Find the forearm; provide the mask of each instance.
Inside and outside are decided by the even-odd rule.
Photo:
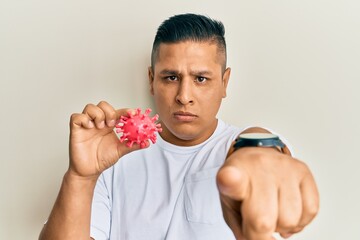
[[[48,220],[43,229],[38,240],[48,240],[65,239],[69,240],[74,239],[90,239],[90,229],[91,207],[94,190],[97,178],[84,179],[73,175],[67,172],[64,177],[58,196]]]

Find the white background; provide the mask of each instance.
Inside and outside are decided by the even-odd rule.
[[[360,2],[355,0],[301,0],[207,1],[203,0],[97,1],[0,0],[0,123],[0,239],[36,239],[52,207],[68,162],[68,121],[72,112],[81,112],[85,104],[106,100],[118,108],[127,107],[153,107],[148,92],[146,69],[150,61],[150,50],[157,27],[165,19],[175,14],[189,12],[205,14],[220,20],[225,24],[228,47],[228,65],[233,68],[228,93],[218,117],[239,126],[259,125],[271,128],[285,136],[292,144],[299,158],[306,162],[313,171],[321,194],[321,208],[318,216],[311,225],[292,239],[340,240],[345,239],[360,239],[360,182],[358,150],[360,146],[360,92]]]

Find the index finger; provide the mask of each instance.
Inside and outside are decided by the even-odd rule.
[[[120,118],[121,116],[125,116],[128,115],[128,112],[133,110],[128,108],[120,109],[114,109],[114,107],[107,102],[105,101],[101,101],[97,106],[104,112],[106,125],[109,127],[114,127]]]

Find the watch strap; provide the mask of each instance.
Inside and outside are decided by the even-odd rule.
[[[277,147],[284,148],[285,146],[285,144],[277,137],[268,138],[260,139],[242,138],[241,135],[236,139],[236,141],[233,147],[235,148],[235,150],[242,147]]]

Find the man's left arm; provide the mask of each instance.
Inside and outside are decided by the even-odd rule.
[[[256,147],[243,147],[236,150],[232,147],[224,164],[219,171],[217,175],[217,183],[219,188],[224,218],[238,240],[268,240],[273,239],[273,233],[278,232],[281,236],[285,238],[289,237],[293,234],[301,231],[305,226],[309,224],[316,215],[319,209],[319,196],[315,181],[307,165],[299,160],[292,157],[290,152],[285,146],[282,151],[276,148]],[[242,133],[265,133],[269,131],[261,128],[250,128]]]

